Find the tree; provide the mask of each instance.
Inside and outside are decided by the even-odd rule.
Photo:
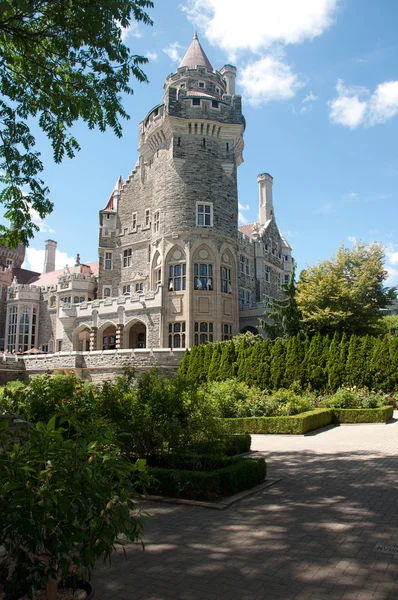
[[[282,290],[284,297],[282,300],[274,299],[270,302],[265,302],[266,308],[264,315],[265,319],[261,319],[260,328],[266,332],[271,339],[292,337],[301,332],[301,315],[297,305],[296,298],[295,267],[294,265],[288,283],[282,286]]]
[[[319,332],[333,335],[335,331],[361,335],[376,332],[381,316],[380,309],[385,308],[396,298],[396,289],[383,286],[388,274],[383,268],[384,258],[384,250],[382,245],[375,242],[369,245],[359,241],[351,250],[341,246],[334,258],[321,262],[302,272],[297,287],[296,300],[305,325],[311,333]]]
[[[43,166],[28,124],[34,118],[50,140],[55,162],[60,163],[66,154],[71,159],[80,147],[70,130],[73,124],[80,119],[86,122],[91,130],[97,127],[103,132],[110,126],[118,137],[122,136],[121,118],[129,118],[122,104],[121,93],[132,94],[131,75],[141,82],[148,80],[140,67],[148,61],[145,57],[132,54],[122,40],[123,28],[128,28],[132,21],[153,24],[145,10],[153,6],[152,0],[82,0],[77,1],[57,0],[2,0],[0,4],[0,183],[2,187],[0,200],[5,206],[5,216],[13,225],[11,229],[1,224],[2,242],[14,246],[20,241],[27,245],[38,228],[32,221],[30,210],[35,209],[42,219],[52,211],[52,204],[48,198],[49,190],[40,176]]]

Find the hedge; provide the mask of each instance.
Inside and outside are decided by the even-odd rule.
[[[232,464],[228,466],[211,471],[196,471],[156,468],[148,468],[152,480],[149,491],[150,494],[165,496],[175,498],[182,498],[194,500],[215,501],[253,487],[262,483],[266,475],[266,464],[263,458],[241,458],[232,460]]]
[[[199,471],[208,472],[218,470],[230,466],[241,459],[237,457],[217,455],[184,453],[176,452],[168,452],[155,454],[148,456],[146,460],[149,467],[176,470]]]
[[[250,451],[251,445],[251,436],[248,434],[234,434],[223,436],[221,439],[198,443],[188,448],[199,454],[222,454],[228,456],[232,456],[244,453]]]
[[[391,406],[384,407],[368,409],[369,408],[361,409],[332,409],[332,423],[382,423],[387,421],[393,417],[393,407]]]
[[[389,392],[398,388],[398,337],[389,335],[375,336],[340,335],[336,333],[333,338],[317,334],[311,338],[298,335],[283,341],[279,340],[250,341],[244,337],[226,341],[208,344],[204,347],[195,346],[184,354],[179,370],[181,374],[187,375],[197,384],[214,381],[221,381],[232,377],[263,390],[275,390],[281,387],[288,388],[293,384],[319,391],[335,391],[342,386],[361,387]]]
[[[223,419],[223,421],[226,431],[237,433],[287,434],[302,434],[329,425],[332,421],[332,413],[331,409],[322,408],[292,416],[280,417],[256,417]]]

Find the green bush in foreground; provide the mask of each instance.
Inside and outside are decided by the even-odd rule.
[[[178,470],[162,468],[150,468],[149,472],[152,477],[152,483],[150,487],[150,493],[175,498],[183,498],[195,500],[216,501],[223,497],[232,495],[255,486],[263,482],[266,475],[266,464],[263,458],[255,459],[243,458],[234,460],[229,466],[211,471]]]
[[[316,429],[329,425],[332,421],[332,413],[330,409],[322,408],[296,415],[284,417],[256,417],[229,419],[224,419],[223,424],[226,431],[230,433],[248,433],[279,434],[303,434]]]
[[[332,423],[382,423],[387,421],[393,417],[393,406],[386,406],[384,407],[368,409],[332,409]]]

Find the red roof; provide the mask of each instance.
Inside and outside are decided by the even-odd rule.
[[[210,63],[199,42],[196,32],[195,31],[194,37],[184,57],[181,62],[180,67],[188,67],[194,69],[199,65],[204,66],[209,70],[207,71],[213,72],[213,68]]]
[[[246,224],[248,225],[239,226],[238,229],[245,235],[251,238],[253,238],[253,229],[252,229],[254,224]]]
[[[64,274],[64,269],[54,271],[40,274],[37,278],[33,278],[29,283],[33,285],[48,287],[49,286],[56,285],[58,282],[58,278]],[[80,266],[86,266],[90,268],[92,274],[96,276],[98,275],[99,262],[90,262]],[[74,267],[71,265],[71,269]]]

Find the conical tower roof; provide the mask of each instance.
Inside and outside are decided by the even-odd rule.
[[[195,31],[193,39],[184,57],[181,62],[180,67],[196,68],[197,65],[201,65],[206,67],[212,73],[213,69],[198,39],[197,33]]]

